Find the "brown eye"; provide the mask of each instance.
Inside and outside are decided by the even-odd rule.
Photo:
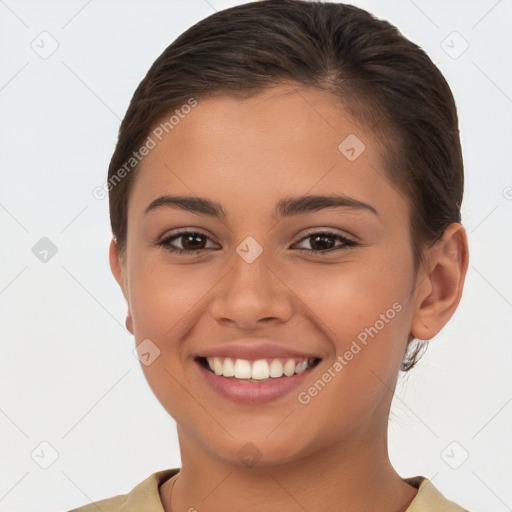
[[[182,245],[184,249],[188,250],[192,250],[203,249],[205,244],[205,238],[202,234],[192,233],[190,234],[182,235],[178,238],[182,238]]]
[[[305,250],[308,252],[320,253],[319,254],[341,250],[358,245],[356,242],[338,234],[333,232],[319,232],[317,233],[312,233],[302,239],[299,243],[307,242],[310,248],[301,248],[301,250]],[[336,240],[342,241],[336,245]]]
[[[171,252],[192,254],[207,250],[212,247],[207,247],[208,240],[210,240],[208,236],[198,232],[181,232],[168,237],[167,237],[157,244],[164,247],[167,250]]]

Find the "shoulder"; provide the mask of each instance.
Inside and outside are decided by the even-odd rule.
[[[469,512],[468,510],[447,499],[432,483],[430,480],[422,476],[414,476],[416,477],[404,478],[405,481],[414,487],[418,488],[418,493],[408,507],[405,512]]]
[[[69,511],[70,512],[98,512],[99,509],[103,512],[163,512],[163,508],[161,502],[159,492],[159,486],[165,481],[179,472],[179,468],[160,471],[152,474],[126,494],[119,495],[91,503]]]

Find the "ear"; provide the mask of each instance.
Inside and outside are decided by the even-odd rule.
[[[116,239],[112,238],[109,248],[109,257],[110,267],[113,275],[120,287],[128,305],[127,317],[125,323],[126,327],[131,334],[134,334],[133,327],[133,321],[129,307],[129,300],[126,281],[125,263],[121,257],[119,252],[119,248]]]
[[[453,315],[460,301],[469,261],[468,243],[465,228],[459,223],[453,223],[445,229],[442,239],[428,249],[424,273],[420,272],[418,276],[419,283],[416,290],[415,308],[412,320],[411,331],[412,336],[421,340],[429,340],[439,333]]]

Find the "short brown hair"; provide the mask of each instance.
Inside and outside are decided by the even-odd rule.
[[[410,230],[415,272],[423,262],[423,252],[426,246],[440,239],[449,224],[461,221],[460,210],[463,193],[463,165],[456,106],[452,93],[442,74],[423,50],[400,33],[396,27],[355,6],[337,3],[300,0],[261,0],[220,11],[200,21],[180,35],[155,61],[135,92],[120,127],[117,144],[108,169],[110,210],[112,231],[122,255],[126,246],[128,201],[137,166],[114,184],[112,180],[165,115],[194,98],[200,100],[217,93],[227,93],[242,97],[249,97],[269,87],[285,84],[320,88],[337,96],[346,110],[364,126],[372,130],[381,149],[386,177],[404,193],[410,204]],[[420,344],[404,361],[401,370],[408,370],[416,364],[421,348]]]

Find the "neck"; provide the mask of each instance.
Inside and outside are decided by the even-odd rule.
[[[341,442],[336,445],[324,447],[300,459],[278,464],[257,465],[249,467],[217,458],[196,443],[194,439],[178,426],[182,463],[179,478],[172,478],[161,486],[160,495],[165,512],[196,509],[202,512],[234,512],[240,510],[255,512],[263,510],[279,510],[283,512],[294,512],[301,509],[311,511],[324,510],[351,511],[379,510],[387,512],[404,512],[418,491],[398,475],[390,463],[387,448],[387,434],[380,436],[361,437],[357,440],[351,437],[349,442]],[[172,488],[172,509],[170,494]]]

